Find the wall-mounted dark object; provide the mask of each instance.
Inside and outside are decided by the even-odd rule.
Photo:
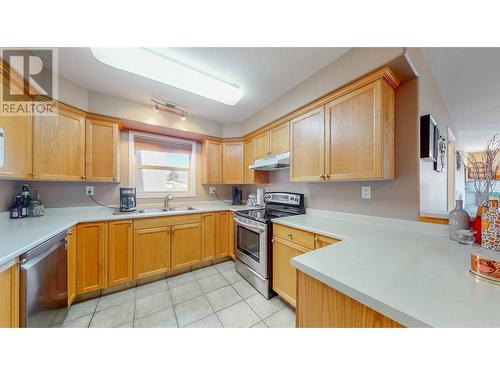
[[[426,161],[437,162],[438,153],[439,131],[437,127],[437,123],[430,114],[420,116],[420,158]]]

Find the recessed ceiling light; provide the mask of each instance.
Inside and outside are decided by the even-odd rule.
[[[144,48],[90,48],[96,59],[110,66],[136,74],[210,99],[229,105],[234,105],[238,103],[243,96],[243,91],[239,88],[209,75],[186,66]]]

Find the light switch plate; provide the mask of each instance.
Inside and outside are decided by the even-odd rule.
[[[362,186],[361,192],[362,198],[363,199],[368,199],[368,200],[372,199],[372,197],[371,186]]]

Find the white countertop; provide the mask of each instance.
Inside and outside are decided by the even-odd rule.
[[[344,240],[335,244],[292,258],[291,264],[307,274],[407,327],[500,327],[500,286],[474,277],[469,271],[471,248],[448,239],[448,226],[443,225],[315,210],[308,210],[308,214],[275,219],[274,222]]]
[[[179,207],[191,206],[197,210],[185,211],[153,212],[113,215],[113,209],[98,206],[84,207],[54,208],[45,210],[45,215],[41,217],[10,220],[8,212],[0,213],[0,265],[9,261],[67,229],[80,222],[105,221],[113,220],[134,219],[148,217],[187,214],[193,214],[218,211],[235,211],[249,209],[245,206],[234,206],[219,202],[184,202],[178,204]],[[147,206],[141,207],[137,209],[152,208]]]

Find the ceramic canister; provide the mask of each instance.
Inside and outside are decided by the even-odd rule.
[[[481,245],[484,248],[494,250],[500,250],[500,213],[497,208],[492,208],[482,214],[481,227],[481,233],[482,238]]]

